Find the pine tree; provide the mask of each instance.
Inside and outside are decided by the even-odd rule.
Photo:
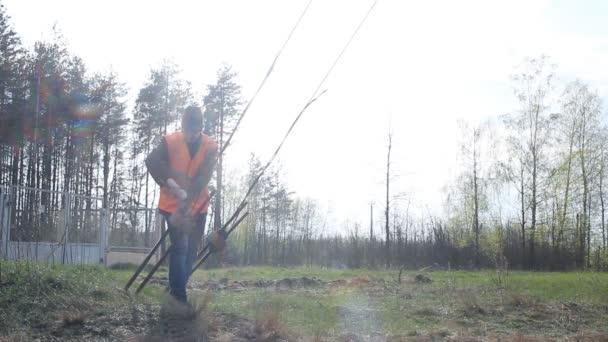
[[[205,133],[214,137],[219,144],[220,151],[223,149],[224,145],[238,118],[239,108],[242,103],[240,92],[241,88],[235,81],[236,74],[229,65],[224,65],[218,70],[216,83],[207,86],[207,94],[203,100],[205,108]],[[216,181],[216,191],[214,207],[214,228],[218,229],[222,226],[223,220],[223,209],[222,183],[224,164],[223,154],[220,154],[217,164]]]
[[[11,27],[9,22],[10,18],[6,12],[2,3],[0,3],[0,143],[3,144],[0,148],[0,184],[6,184],[15,182],[18,169],[19,154],[20,150],[16,143],[20,140],[19,131],[21,124],[23,105],[24,101],[23,80],[23,74],[24,52],[21,46],[20,39],[15,31]]]
[[[134,123],[135,137],[133,149],[134,153],[133,162],[137,163],[140,158],[149,154],[153,146],[157,145],[172,126],[176,128],[181,113],[185,107],[192,99],[189,83],[179,79],[179,70],[174,63],[164,61],[160,68],[151,70],[148,83],[141,89],[137,98],[134,116]],[[153,206],[156,194],[156,186],[151,197],[150,176],[146,173],[143,180],[144,192],[144,206],[149,207]],[[149,234],[152,216],[146,212],[145,227],[145,243],[149,246]]]
[[[96,106],[97,117],[96,130],[98,133],[97,137],[102,150],[103,186],[103,207],[108,208],[110,170],[112,153],[118,149],[118,144],[125,139],[125,132],[124,128],[128,122],[126,115],[126,107],[124,99],[126,92],[125,85],[119,81],[117,75],[112,72],[106,75],[97,74],[93,79],[92,92],[92,103]],[[119,155],[114,152],[115,158]],[[116,168],[116,160],[113,162]]]

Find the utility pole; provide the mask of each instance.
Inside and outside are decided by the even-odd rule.
[[[386,259],[386,267],[389,268],[390,266],[390,238],[389,219],[390,199],[389,201],[390,179],[390,160],[392,144],[392,134],[389,128],[388,141],[387,163],[386,174],[386,200],[385,221],[385,225],[386,243],[385,247]]]
[[[373,207],[374,203],[372,202],[370,202],[370,238],[370,242],[373,241],[374,238],[373,233]]]
[[[374,203],[370,201],[370,222],[369,239],[367,251],[367,261],[369,266],[373,267],[374,265],[374,241],[375,243],[373,228],[373,220],[374,218],[373,213],[373,209]]]
[[[480,130],[477,128],[473,130],[473,175],[474,197],[474,218],[475,240],[475,267],[478,268],[480,267],[479,242],[480,229],[479,218],[479,200],[478,169],[478,159],[477,161],[478,146],[477,146],[480,135]]]

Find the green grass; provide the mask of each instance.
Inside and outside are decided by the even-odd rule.
[[[538,335],[557,336],[568,332],[561,322],[570,318],[560,316],[559,309],[562,302],[585,305],[587,317],[577,318],[579,328],[608,333],[608,326],[601,323],[608,318],[608,273],[578,272],[564,273],[511,271],[499,281],[495,271],[434,271],[425,273],[433,279],[432,284],[419,284],[413,281],[417,271],[403,271],[401,284],[397,284],[398,270],[343,270],[301,267],[291,268],[252,267],[198,271],[194,277],[195,281],[227,279],[232,280],[281,279],[285,278],[316,277],[326,281],[364,277],[376,282],[382,279],[390,291],[377,288],[347,288],[336,291],[319,290],[278,292],[272,289],[252,289],[240,292],[222,291],[216,293],[212,306],[214,310],[238,313],[254,319],[266,308],[278,313],[283,323],[293,330],[300,333],[313,332],[318,335],[335,336],[341,328],[356,329],[359,334],[368,335],[378,331],[407,336],[443,330],[462,330],[475,336],[479,336],[488,330],[501,333],[517,331]],[[355,326],[349,326],[345,320],[358,320]]]
[[[155,301],[161,291],[156,287],[147,288],[140,298],[132,300],[122,289],[131,273],[127,270],[116,271],[100,266],[90,266],[56,265],[26,262],[10,262],[2,261],[0,293],[0,331],[15,334],[25,334],[31,337],[45,336],[56,327],[57,322],[64,320],[77,320],[84,316],[110,314],[118,308],[124,308],[131,302],[151,300]]]
[[[216,311],[237,313],[252,319],[262,319],[270,312],[275,313],[281,318],[281,322],[293,330],[300,332],[313,332],[324,333],[334,331],[338,319],[336,308],[347,299],[347,294],[303,293],[278,293],[271,290],[253,289],[248,291],[232,293],[224,292],[215,295],[210,308]]]
[[[258,267],[226,268],[223,269],[199,270],[193,274],[193,279],[198,280],[218,280],[224,278],[231,280],[242,280],[275,279],[309,277],[313,276],[328,281],[351,278],[359,276],[371,276],[388,279],[391,275],[396,274],[394,271],[374,270],[374,271],[362,269],[332,269],[317,267],[297,267],[281,268],[264,266]]]
[[[407,336],[436,334],[480,337],[489,334],[524,334],[556,337],[587,332],[608,334],[608,273],[577,272],[563,273],[513,271],[500,279],[494,271],[438,271],[424,272],[434,280],[429,284],[419,284],[413,280],[417,272],[403,271],[401,285],[397,281],[399,270],[352,270],[311,267],[276,268],[268,267],[247,267],[197,271],[191,281],[202,282],[226,278],[230,281],[315,277],[328,282],[341,279],[365,279],[364,285],[308,287],[279,291],[274,288],[249,287],[235,291],[231,290],[209,291],[191,290],[190,297],[212,295],[208,310],[220,312],[230,312],[255,320],[274,314],[287,329],[302,336],[319,336],[332,341],[347,331],[366,337],[378,333]],[[44,338],[65,313],[85,312],[90,315],[110,315],[118,310],[131,310],[134,302],[152,304],[147,310],[156,310],[163,297],[164,287],[157,284],[148,285],[142,295],[136,299],[125,294],[122,289],[135,269],[110,270],[99,266],[67,266],[3,261],[0,290],[0,331],[12,334],[24,334],[32,339]],[[164,267],[156,276],[167,277],[167,271]]]
[[[574,301],[592,303],[608,301],[608,273],[584,272],[543,272],[509,271],[505,284],[508,289],[514,292],[549,300]],[[274,267],[258,267],[230,268],[208,270],[195,272],[192,279],[198,281],[227,279],[234,280],[281,279],[285,278],[316,277],[326,281],[359,277],[364,276],[396,283],[399,271],[395,270],[341,269],[331,269],[316,267],[275,268]],[[456,287],[495,287],[496,271],[438,271],[424,272],[434,279],[433,286],[442,288],[452,281]],[[404,279],[410,279],[420,272],[412,271],[404,271],[402,275]]]

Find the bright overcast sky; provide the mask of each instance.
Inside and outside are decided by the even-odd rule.
[[[443,198],[441,188],[456,175],[459,135],[457,121],[463,119],[474,122],[516,110],[509,74],[526,58],[547,54],[558,66],[557,73],[562,84],[578,77],[590,83],[606,101],[608,90],[608,1],[418,1],[380,0],[371,16],[325,85],[328,91],[305,115],[281,152],[281,159],[290,185],[298,194],[315,198],[332,209],[334,225],[348,217],[366,224],[369,201],[381,202],[387,129],[390,121],[394,134],[394,152],[395,192],[407,192],[420,214],[428,207],[432,212],[439,212]],[[158,65],[163,58],[173,59],[183,70],[183,78],[191,81],[198,93],[202,93],[205,85],[214,81],[215,72],[224,61],[234,66],[246,99],[251,96],[308,0],[240,1],[92,1],[58,0],[49,1],[3,0],[14,26],[27,46],[44,37],[49,37],[52,24],[57,23],[69,45],[70,51],[82,57],[92,71],[114,69],[130,88],[130,102],[145,81],[151,67]],[[274,73],[251,109],[236,137],[230,161],[234,167],[245,163],[249,152],[257,152],[265,161],[299,110],[306,101],[372,2],[348,0],[339,1],[315,0],[277,65]]]

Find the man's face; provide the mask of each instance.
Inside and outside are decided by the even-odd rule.
[[[184,134],[186,142],[191,143],[193,142],[200,137],[200,134],[202,130],[202,127],[194,127],[188,126],[186,122],[182,120],[182,131]]]

